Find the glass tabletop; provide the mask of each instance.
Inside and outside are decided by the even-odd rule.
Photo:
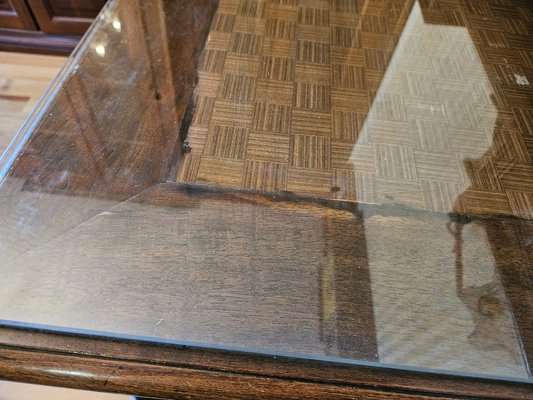
[[[158,341],[333,361],[532,382],[533,331],[533,7],[527,0],[442,2],[427,0],[297,0],[143,1],[110,0],[0,161],[0,318],[3,324],[20,324]]]

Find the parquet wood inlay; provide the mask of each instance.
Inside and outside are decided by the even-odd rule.
[[[445,2],[386,0],[379,2],[356,0],[222,0],[201,62],[199,81],[195,92],[196,106],[188,140],[192,148],[191,154],[184,154],[177,181],[220,184],[226,181],[240,189],[285,190],[322,197],[364,202],[401,204],[433,211],[485,214],[508,214],[530,218],[533,165],[533,96],[532,39],[528,32],[533,20],[531,4],[521,0],[512,1],[512,7],[497,0]],[[222,170],[232,172],[226,177],[220,176]]]

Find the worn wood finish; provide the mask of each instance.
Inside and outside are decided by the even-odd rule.
[[[124,392],[145,396],[158,396],[168,398],[183,398],[176,394],[176,390],[183,391],[189,382],[187,395],[200,398],[212,396],[253,398],[255,389],[265,382],[272,382],[276,391],[265,390],[263,397],[284,398],[277,390],[278,383],[293,383],[302,390],[299,395],[291,390],[285,395],[309,398],[321,398],[322,393],[336,385],[342,385],[326,393],[331,398],[397,398],[403,394],[415,398],[423,398],[435,396],[450,398],[463,398],[526,399],[530,391],[530,385],[516,383],[464,378],[443,375],[331,363],[325,369],[322,362],[190,347],[155,344],[116,339],[112,341],[96,337],[48,332],[28,329],[2,328],[0,332],[2,343],[0,354],[6,359],[10,357],[22,363],[41,365],[39,376],[26,370],[26,366],[19,369],[26,374],[16,377],[11,367],[0,368],[0,375],[5,378],[9,372],[12,380],[28,380],[36,383],[51,384],[86,389]],[[181,381],[186,377],[200,376],[203,371],[212,371],[213,375],[228,378],[235,377],[234,373],[243,378],[214,390],[205,382]],[[97,365],[115,366],[110,376],[113,386],[105,385],[104,370]],[[151,387],[154,377],[150,373],[164,374],[163,381],[155,388]],[[88,373],[87,379],[80,382],[68,378],[69,374]],[[56,364],[60,370],[48,374],[43,370],[50,369]],[[26,348],[32,342],[31,352],[21,350],[20,345]],[[161,369],[143,369],[144,365],[157,366]],[[327,384],[320,390],[319,383]],[[130,369],[135,364],[138,370]]]
[[[425,394],[390,391],[335,385],[290,379],[283,379],[243,374],[221,373],[216,371],[187,369],[176,366],[149,364],[143,364],[113,360],[103,360],[87,357],[54,355],[52,362],[46,360],[46,354],[13,349],[7,350],[0,348],[0,358],[12,361],[0,367],[0,375],[5,378],[17,381],[30,380],[35,383],[71,387],[87,390],[103,390],[122,393],[127,392],[149,397],[176,399],[261,399],[267,397],[277,399],[299,399],[303,397],[311,399],[386,399],[392,396],[397,399],[414,399],[427,400],[433,398]],[[73,382],[72,373],[77,374],[77,379]],[[453,395],[445,398],[458,398]]]

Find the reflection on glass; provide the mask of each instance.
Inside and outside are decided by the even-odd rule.
[[[104,45],[103,44],[99,44],[95,46],[95,51],[100,57],[104,57],[106,52],[106,49]]]
[[[533,351],[530,333],[533,253],[531,133],[528,106],[530,76],[524,49],[513,50],[509,42],[525,47],[523,28],[530,14],[491,17],[497,10],[478,16],[479,9],[425,1],[320,1],[303,4],[265,0],[221,1],[212,19],[201,21],[207,7],[191,0],[172,2],[113,1],[91,32],[63,78],[61,89],[49,102],[11,159],[0,193],[0,251],[4,259],[1,268],[0,319],[120,334],[350,362],[365,362],[530,380],[529,367]],[[188,76],[185,72],[196,51],[194,32],[210,25],[204,51]],[[495,21],[506,21],[509,37],[492,30]]]
[[[371,179],[371,185],[361,185],[361,190],[353,193],[356,200],[371,202],[389,202],[444,212],[464,212],[460,199],[461,193],[473,185],[464,166],[490,153],[498,111],[492,100],[494,96],[491,85],[467,28],[425,23],[419,3],[415,2],[391,58],[349,158],[354,170],[362,174],[362,180]],[[468,263],[459,262],[469,268],[470,281],[467,287],[456,287],[456,274],[464,275],[448,263],[451,237],[445,243],[443,256],[436,258],[433,240],[445,236],[445,227],[441,225],[433,231],[425,224],[428,241],[412,242],[411,237],[390,247],[380,228],[373,232],[373,218],[369,218],[365,225],[370,264],[374,308],[381,361],[395,364],[412,363],[432,367],[438,358],[445,369],[478,370],[489,364],[500,374],[514,374],[528,376],[513,323],[511,309],[506,299],[483,228],[476,224],[466,225],[459,240],[467,246],[460,254],[472,256]],[[378,167],[378,178],[367,172],[371,150]],[[399,238],[406,227],[403,220],[396,222],[398,230],[390,238]],[[395,263],[391,265],[380,260],[384,255]],[[412,309],[406,305],[413,302],[421,306]],[[432,351],[428,352],[423,343],[431,343]],[[389,218],[388,223],[394,228],[394,220]],[[423,292],[412,288],[425,287]]]
[[[369,259],[369,265],[380,361],[395,364],[403,364],[434,367],[437,359],[440,367],[450,370],[472,371],[489,369],[498,375],[527,376],[528,372],[512,317],[512,309],[505,295],[486,234],[482,226],[475,224],[468,225],[461,231],[462,250],[459,265],[451,252],[455,245],[454,235],[447,235],[444,218],[427,221],[410,220],[408,227],[404,218],[379,217],[373,216],[365,221],[365,229]],[[408,228],[409,235],[402,234]]]
[[[117,19],[115,19],[112,24],[113,28],[118,32],[121,32],[121,22]]]

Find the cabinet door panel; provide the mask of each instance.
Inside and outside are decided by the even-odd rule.
[[[23,29],[29,29],[34,30],[36,27],[32,17],[25,4],[24,0],[0,0],[0,28]]]
[[[81,35],[87,30],[105,3],[105,0],[27,0],[41,30],[46,33],[55,33]]]
[[[49,0],[48,2],[52,11],[55,16],[70,17],[94,18],[105,4],[106,0]]]

